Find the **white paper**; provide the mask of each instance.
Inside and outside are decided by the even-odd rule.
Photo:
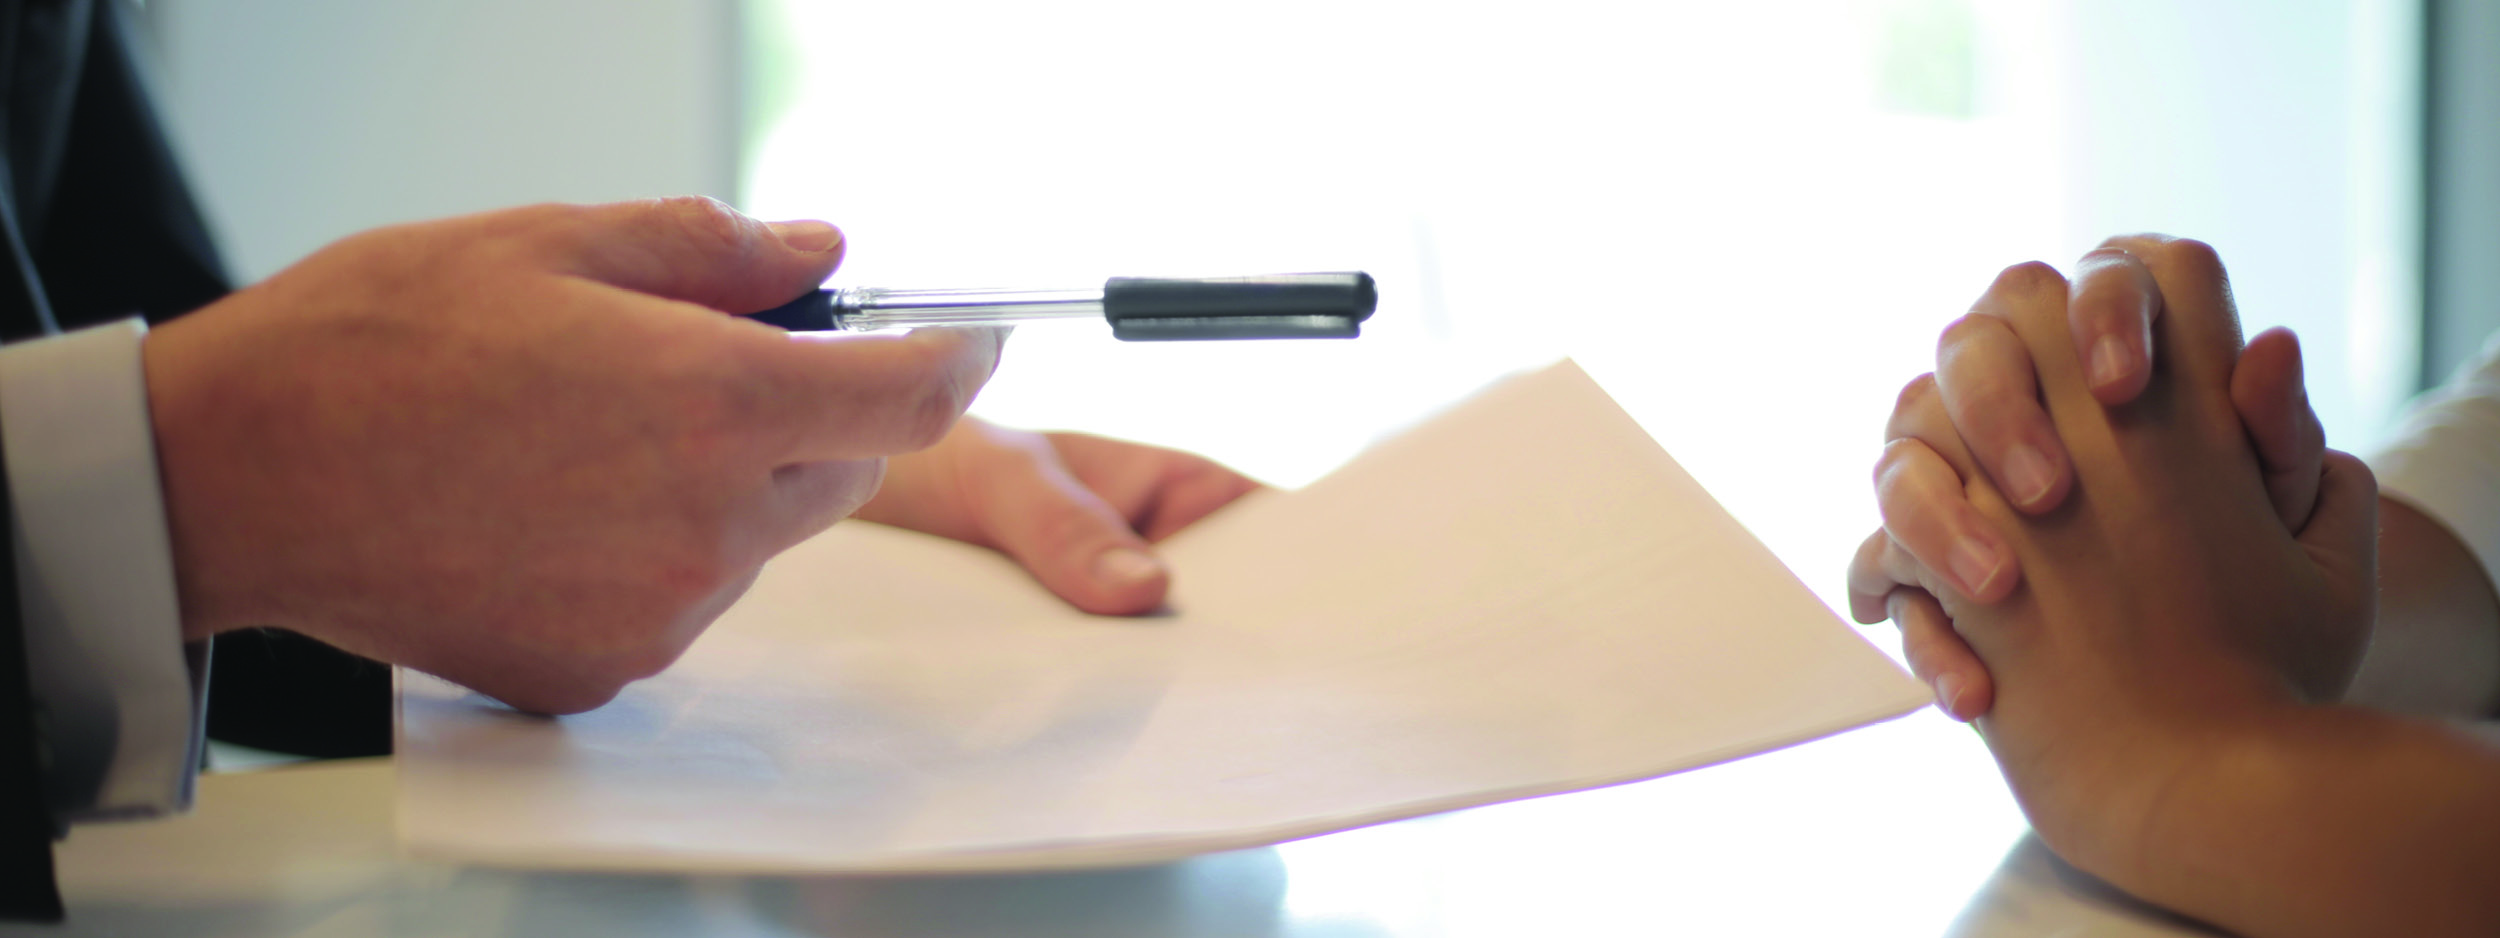
[[[1811,739],[1914,710],[1928,699],[1923,689],[1836,618],[1571,363],[1505,383],[1372,450],[1310,487],[1241,502],[1165,544],[1177,583],[1167,616],[1099,619],[1071,611],[998,555],[873,524],[844,524],[780,557],[680,663],[595,712],[556,720],[521,716],[438,679],[402,672],[398,756],[402,834],[417,853],[472,862],[566,868],[772,872],[1001,870],[1137,863],[1267,844],[1393,819],[1653,777]]]

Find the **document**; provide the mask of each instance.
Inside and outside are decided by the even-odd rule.
[[[850,521],[780,556],[678,664],[593,712],[556,719],[522,715],[446,682],[405,670],[399,675],[398,782],[401,832],[413,853],[474,863],[570,869],[782,873],[1028,870],[1157,862],[1475,806],[1652,778],[1818,738],[1918,709],[1928,693],[1826,608],[1573,363],[1512,378],[1387,441],[1302,490],[1255,494],[1163,544],[1176,583],[1165,613],[1141,618],[1090,617],[1066,607],[1005,558],[966,545]]]

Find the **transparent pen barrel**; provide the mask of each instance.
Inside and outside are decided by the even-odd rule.
[[[841,289],[832,301],[843,328],[856,331],[944,326],[994,325],[1038,319],[1103,318],[1102,293],[1100,289],[1048,290],[1006,289],[908,290],[868,288]]]

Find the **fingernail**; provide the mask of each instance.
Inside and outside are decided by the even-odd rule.
[[[1998,562],[1995,552],[1975,538],[1963,537],[1953,547],[1948,561],[1954,575],[1962,582],[1966,595],[1975,596],[1980,595],[1997,574]]]
[[[1938,707],[1949,716],[1959,719],[1958,704],[1961,694],[1961,679],[1956,675],[1948,673],[1937,676],[1933,683],[1933,689]]]
[[[842,243],[842,233],[834,226],[826,222],[813,220],[770,223],[768,226],[784,244],[794,250],[811,253],[826,253]]]
[[[1145,582],[1166,574],[1166,569],[1160,561],[1149,554],[1133,548],[1121,547],[1103,552],[1095,561],[1094,572],[1098,580],[1114,585],[1127,585]]]
[[[2094,346],[2089,364],[2090,381],[2094,387],[2105,387],[2122,379],[2132,363],[2133,355],[2122,340],[2115,336],[2104,336]]]
[[[2017,503],[2026,506],[2034,504],[2047,495],[2053,483],[2053,470],[2044,453],[2035,447],[2025,444],[2014,446],[2005,459],[2006,482]]]

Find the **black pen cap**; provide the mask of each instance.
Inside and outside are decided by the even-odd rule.
[[[1362,271],[1197,279],[1111,278],[1103,288],[1103,308],[1117,338],[1132,341],[1268,338],[1356,337],[1378,304],[1374,278]]]

